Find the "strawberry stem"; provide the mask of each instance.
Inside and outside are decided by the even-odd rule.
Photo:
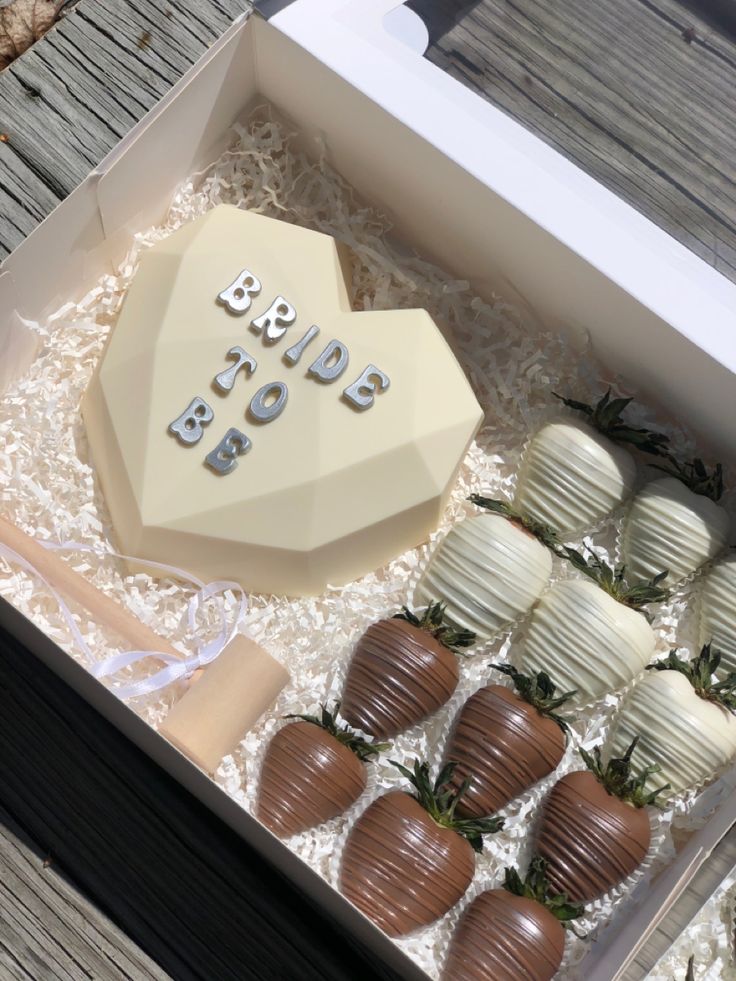
[[[283,717],[290,720],[301,720],[318,726],[326,731],[351,751],[363,762],[377,756],[383,751],[389,749],[391,744],[370,742],[357,734],[346,724],[338,724],[336,719],[341,703],[335,702],[331,713],[324,703],[321,707],[321,713],[319,717],[306,714],[289,714]]]
[[[715,502],[720,500],[724,492],[723,467],[721,463],[716,463],[711,473],[700,458],[695,458],[691,461],[681,462],[672,455],[668,453],[664,454],[669,462],[669,466],[651,464],[658,470],[678,479],[696,494],[707,497]]]
[[[467,499],[476,506],[501,516],[518,525],[535,537],[544,545],[554,551],[560,546],[558,535],[550,527],[515,509],[506,501],[488,498],[478,494],[471,494]]]
[[[415,799],[438,825],[449,829],[466,838],[476,852],[482,852],[484,835],[498,832],[504,825],[504,819],[493,816],[471,819],[463,819],[455,817],[455,810],[459,801],[466,792],[470,784],[470,778],[466,779],[457,790],[450,783],[457,764],[453,762],[448,763],[443,767],[434,783],[431,782],[429,764],[415,759],[412,770],[395,761],[390,761],[412,785],[415,789]]]
[[[593,405],[568,398],[553,393],[554,397],[560,400],[568,407],[585,415],[592,426],[598,431],[615,442],[629,444],[644,453],[657,456],[666,456],[669,439],[665,434],[643,428],[638,428],[627,425],[622,418],[622,413],[634,399],[630,398],[611,398],[611,388]]]
[[[736,714],[736,672],[730,671],[723,680],[717,680],[716,674],[723,656],[709,644],[703,646],[699,655],[689,662],[679,657],[676,650],[672,650],[667,657],[648,666],[647,670],[674,670],[686,675],[695,692],[700,698],[717,704],[732,713]]]
[[[444,646],[456,653],[460,653],[462,649],[472,646],[476,640],[476,634],[472,631],[461,629],[456,629],[445,622],[445,604],[437,602],[429,605],[420,618],[406,606],[402,607],[402,612],[394,615],[394,619],[404,620],[416,627],[429,633]]]
[[[652,603],[663,603],[668,598],[668,591],[659,584],[668,576],[668,570],[664,570],[650,580],[629,586],[626,576],[626,565],[612,566],[595,554],[586,543],[585,547],[588,557],[568,546],[564,546],[557,552],[561,557],[566,559],[580,572],[592,580],[607,593],[623,605],[642,612],[644,607]]]
[[[671,787],[668,783],[655,791],[645,792],[645,785],[651,776],[661,770],[660,766],[655,764],[643,768],[637,777],[632,772],[631,757],[640,739],[637,735],[621,758],[612,757],[605,765],[602,761],[600,745],[594,746],[592,754],[581,748],[579,752],[587,767],[608,793],[639,808],[646,806],[660,806],[656,799],[662,793]]]
[[[536,856],[531,859],[526,877],[523,881],[517,870],[511,866],[505,869],[504,888],[511,894],[538,902],[548,910],[567,927],[570,921],[581,916],[584,911],[583,905],[571,902],[565,893],[552,894],[546,872],[547,863],[542,857]]]
[[[542,671],[538,672],[536,676],[526,675],[519,671],[511,665],[505,664],[491,664],[490,667],[510,677],[519,696],[525,701],[531,705],[542,715],[554,721],[567,734],[569,730],[569,722],[573,719],[556,714],[556,709],[577,694],[577,690],[569,691],[556,696],[556,687],[552,682],[548,674]]]

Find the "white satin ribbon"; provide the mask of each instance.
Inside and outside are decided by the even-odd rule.
[[[0,557],[43,582],[56,601],[75,643],[86,659],[86,666],[92,675],[100,680],[109,678],[141,661],[152,657],[165,663],[165,667],[138,681],[112,683],[109,688],[122,700],[138,697],[161,689],[183,678],[189,677],[197,670],[215,660],[238,632],[238,627],[248,606],[246,596],[239,584],[225,580],[205,583],[185,570],[171,565],[139,559],[119,553],[76,542],[57,543],[40,541],[48,550],[74,552],[90,552],[102,558],[116,558],[140,563],[193,583],[199,588],[188,603],[185,615],[189,632],[196,631],[198,611],[205,602],[227,592],[232,592],[239,600],[234,622],[229,626],[223,603],[218,604],[221,625],[217,638],[199,645],[195,654],[178,656],[158,651],[129,651],[119,653],[95,662],[93,653],[81,633],[70,609],[58,590],[26,559],[8,546],[0,543]]]

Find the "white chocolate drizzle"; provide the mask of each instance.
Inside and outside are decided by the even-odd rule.
[[[544,589],[552,570],[552,558],[549,550],[536,539],[509,520],[499,515],[481,514],[453,527],[437,548],[415,591],[416,600],[424,605],[439,600],[445,603],[448,617],[457,625],[475,632],[480,640],[489,639],[529,611]]]
[[[590,528],[597,524],[620,504],[633,490],[636,472],[634,460],[629,453],[584,423],[574,421],[558,420],[544,425],[531,441],[524,457],[519,475],[515,504],[519,510],[561,533]]]
[[[635,686],[624,702],[613,729],[609,752],[621,756],[636,735],[641,738],[636,750],[636,768],[658,764],[662,769],[654,778],[661,784],[670,783],[671,795],[699,784],[710,777],[736,754],[736,718],[724,708],[698,697],[686,676],[675,670],[650,672]]]
[[[519,660],[522,668],[528,672],[546,671],[560,690],[577,690],[576,702],[583,703],[628,684],[649,662],[655,650],[655,636],[644,615],[619,603],[594,583],[580,580],[571,580],[558,583],[543,596],[533,614],[524,646]]]
[[[700,596],[699,641],[700,648],[709,642],[722,656],[722,666],[730,670],[736,670],[736,554],[731,554],[712,568],[703,579]]]
[[[649,483],[633,500],[626,519],[623,535],[623,555],[628,575],[633,582],[648,580],[665,570],[669,573],[665,582],[673,584],[696,572],[699,567],[720,552],[726,544],[729,526],[729,517],[720,506],[705,496],[696,494],[675,477],[664,477]]]

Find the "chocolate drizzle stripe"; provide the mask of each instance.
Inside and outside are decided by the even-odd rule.
[[[697,513],[698,504],[693,505],[692,493],[676,479],[664,477],[647,484],[633,500],[623,532],[623,554],[630,574],[635,581],[648,579],[665,569],[669,571],[668,582],[675,582],[693,572],[722,549],[727,539],[728,521],[724,515],[720,521],[717,509],[715,520],[706,520],[713,515],[714,502],[707,506],[703,515]]]
[[[464,913],[454,934],[442,981],[550,981],[558,970],[564,953],[564,930],[555,917],[539,904],[530,899],[514,896],[503,890],[490,890],[477,897]]]
[[[630,455],[585,425],[572,422],[546,424],[536,435],[526,451],[519,474],[515,502],[518,507],[543,523],[561,531],[580,529],[595,524],[622,500],[635,474],[635,465]]]
[[[477,816],[493,813],[555,769],[564,754],[565,740],[563,732],[553,720],[546,718],[508,689],[501,686],[487,686],[470,697],[459,714],[445,754],[445,760],[458,762],[453,778],[453,784],[458,787],[466,777],[471,777],[471,785],[458,806],[458,813]]]
[[[635,686],[623,705],[615,724],[611,743],[612,751],[617,752],[629,745],[635,734],[642,736],[636,752],[639,766],[658,764],[662,768],[657,778],[662,784],[671,783],[671,794],[704,781],[736,753],[736,724],[724,710],[714,706],[715,711],[706,714],[713,717],[708,721],[696,698],[692,701],[699,713],[691,712],[681,693],[682,676],[663,671],[650,673]]]
[[[538,851],[548,862],[547,875],[554,889],[559,892],[567,892],[572,901],[589,901],[603,894],[634,871],[646,856],[650,838],[649,820],[645,810],[636,808],[609,795],[590,773],[580,772],[566,776],[556,784],[545,802],[538,840]]]
[[[469,886],[474,870],[474,856],[470,844],[455,833],[436,825],[416,801],[405,793],[396,791],[383,796],[367,808],[352,830],[345,847],[340,878],[341,890],[351,901],[390,935],[401,935],[433,922],[455,905]]]
[[[275,833],[284,837],[317,825],[343,812],[361,795],[366,783],[365,767],[352,752],[319,727],[307,722],[297,722],[283,727],[273,738],[267,751],[262,770],[256,816]]]
[[[520,662],[527,674],[544,669],[562,690],[579,690],[578,702],[615,690],[628,683],[649,661],[654,651],[655,637],[643,615],[618,603],[593,583],[569,579],[558,584],[543,596],[532,617]]]
[[[504,518],[496,515],[482,514],[454,526],[440,543],[417,587],[416,595],[418,602],[425,603],[441,600],[447,604],[447,614],[452,621],[487,639],[528,610],[541,593],[551,572],[551,557],[543,546]]]
[[[456,687],[459,675],[456,655],[444,647],[427,632],[413,626],[405,621],[393,619],[374,623],[360,639],[349,668],[340,712],[348,723],[378,738],[391,737],[408,728],[442,706],[451,696]]]

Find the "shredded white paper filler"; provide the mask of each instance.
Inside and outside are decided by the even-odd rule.
[[[296,149],[290,127],[263,110],[234,132],[230,148],[211,166],[176,190],[165,224],[141,233],[116,275],[105,276],[87,296],[70,302],[45,323],[32,325],[43,346],[30,371],[11,386],[0,403],[0,490],[3,514],[38,539],[83,542],[107,551],[115,548],[115,537],[96,480],[79,412],[80,402],[144,250],[219,203],[228,203],[333,235],[353,250],[352,292],[355,310],[425,307],[443,330],[461,362],[486,413],[486,423],[464,462],[443,521],[428,545],[406,553],[363,579],[314,599],[290,600],[253,594],[243,628],[287,663],[293,679],[267,716],[220,767],[215,780],[247,810],[253,811],[264,748],[286,712],[315,712],[320,702],[337,699],[353,645],[369,624],[404,605],[435,540],[462,515],[473,510],[465,501],[470,492],[510,496],[524,445],[538,426],[558,410],[550,393],[557,390],[590,401],[610,383],[632,395],[624,379],[612,378],[596,361],[582,338],[544,332],[530,311],[497,298],[490,303],[391,237],[391,221],[362,201],[323,158],[315,162]],[[580,766],[575,749],[605,737],[621,694],[608,696],[576,723],[571,744],[558,771],[506,809],[506,829],[488,838],[467,898],[435,926],[398,942],[433,978],[438,977],[454,923],[465,906],[480,890],[499,884],[506,865],[527,862],[539,802],[556,777]],[[70,556],[73,567],[159,633],[191,650],[184,613],[191,591],[179,582],[127,574],[121,562],[85,552]],[[672,822],[695,827],[731,785],[722,778],[703,795],[693,792],[653,818],[652,848],[644,866],[626,883],[592,906],[581,926],[589,940],[570,936],[562,976],[572,978],[590,943],[639,881],[646,880],[673,856]],[[505,637],[462,661],[462,680],[453,701],[429,721],[396,738],[390,757],[410,762],[416,756],[438,763],[453,715],[467,696],[487,681],[489,660],[504,659],[523,631],[523,622]],[[367,792],[345,817],[288,841],[289,848],[335,885],[343,840],[356,816],[377,795],[403,782],[385,759],[372,767]],[[73,656],[80,658],[53,598],[22,572],[0,566],[0,592]],[[660,655],[676,642],[693,650],[695,639],[691,609],[696,582],[682,586],[655,620]],[[703,965],[728,961],[719,918],[713,916],[697,923],[690,945],[684,936],[667,964],[667,977],[682,975],[693,945]],[[692,454],[695,448],[686,428],[635,404],[630,411],[634,421],[669,431],[677,449]],[[155,727],[184,689],[178,685],[133,702],[134,709]],[[592,544],[611,560],[616,556],[620,513],[592,531]],[[95,624],[80,614],[80,626],[96,658],[108,657],[116,648]],[[216,609],[200,626],[208,640],[219,625]],[[131,669],[126,680],[143,676],[153,668],[144,662]],[[234,615],[236,598],[224,597],[227,614]],[[555,578],[572,574],[556,562]]]

